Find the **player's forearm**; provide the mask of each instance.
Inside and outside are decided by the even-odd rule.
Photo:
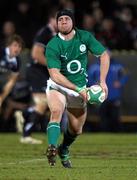
[[[33,54],[32,58],[39,63],[43,65],[46,65],[46,59],[44,55],[45,54],[39,54],[41,53],[34,55]]]
[[[37,57],[37,61],[41,64],[44,65],[48,64],[46,63],[46,59],[44,55],[41,55],[41,57],[40,55],[38,59]]]
[[[60,85],[73,90],[76,90],[77,86],[69,81],[69,80],[56,69],[52,68],[54,69],[49,69],[50,76],[53,81]]]
[[[10,79],[5,85],[3,88],[3,91],[1,95],[2,100],[3,100],[8,96],[12,89],[15,84],[18,77],[18,73],[17,75],[15,75],[12,77]]]
[[[48,64],[46,62],[45,53],[44,55],[45,50],[42,46],[38,45],[34,45],[34,47],[32,49],[31,55],[34,60],[43,65],[44,65]]]
[[[110,58],[107,52],[104,52],[100,58],[100,63],[101,61],[100,66],[100,82],[103,83],[106,81],[106,77],[109,69],[110,59]]]

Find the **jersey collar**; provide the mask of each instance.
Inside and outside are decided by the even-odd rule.
[[[59,32],[58,35],[62,40],[65,40],[64,36]],[[73,30],[75,36],[76,32],[74,29],[74,32]]]

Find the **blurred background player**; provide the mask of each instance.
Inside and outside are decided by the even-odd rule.
[[[23,112],[24,122],[23,132],[22,136],[20,140],[21,143],[40,144],[42,143],[42,141],[31,137],[31,134],[35,125],[39,122],[43,121],[44,122],[45,117],[45,113],[48,107],[47,105],[46,94],[45,92],[47,79],[49,78],[49,74],[46,65],[45,49],[48,42],[55,34],[56,36],[56,10],[54,10],[50,13],[47,24],[38,31],[34,39],[32,50],[31,49],[32,62],[28,65],[26,74],[27,80],[29,83],[31,87],[34,104],[35,105],[28,108]]]
[[[11,91],[15,84],[19,76],[20,63],[19,56],[21,52],[24,45],[24,43],[22,39],[19,35],[15,34],[9,37],[6,42],[5,47],[1,48],[0,51],[0,110],[3,104],[3,103]],[[4,124],[2,125],[5,126]],[[4,123],[6,122],[2,122]]]
[[[121,63],[120,64],[119,60],[113,57],[110,51],[109,50],[110,58],[110,66],[106,80],[108,88],[108,98],[100,105],[99,109],[99,113],[101,120],[100,124],[101,126],[101,131],[106,132],[116,132],[120,131],[121,127],[120,123],[121,109],[121,102],[123,91],[123,89],[127,81],[129,76],[127,72],[128,72],[126,67]],[[88,82],[89,86],[96,84],[99,82],[100,72],[100,65],[98,61],[96,61],[96,62],[90,65],[88,71]]]

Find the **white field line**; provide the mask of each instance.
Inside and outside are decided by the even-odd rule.
[[[4,162],[6,163],[0,163],[1,166],[6,165],[12,165],[23,164],[35,162],[42,161],[46,161],[44,158],[42,159],[34,159],[21,161],[11,162],[6,162],[8,163]]]

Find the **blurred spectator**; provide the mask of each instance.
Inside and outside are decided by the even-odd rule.
[[[101,8],[98,7],[98,8],[93,9],[93,10],[92,14],[97,24],[100,24],[102,21],[104,17],[104,14]]]
[[[136,46],[137,38],[137,18],[134,18],[132,21],[132,27],[130,31],[130,37],[132,45],[129,47],[134,49],[137,50],[137,44]],[[137,17],[137,16],[136,15],[136,17]]]
[[[100,2],[97,0],[93,0],[90,4],[90,8],[93,9],[101,7],[100,6]]]
[[[98,8],[93,9],[92,11],[92,15],[95,20],[95,24],[94,31],[95,29],[95,34],[99,32],[100,32],[101,26],[101,24],[104,18],[104,14],[101,8],[98,7]]]
[[[120,131],[120,125],[121,107],[121,102],[123,89],[128,79],[128,75],[127,70],[124,66],[124,65],[120,63],[118,59],[113,58],[111,54],[110,66],[109,71],[107,76],[108,94],[108,98],[103,102],[99,108],[99,113],[101,120],[101,130],[103,131],[107,131],[116,132]],[[89,86],[99,83],[100,71],[99,64],[98,60],[96,63],[90,65],[88,70],[89,78]]]
[[[37,26],[38,24],[37,28],[38,27],[36,32],[43,26],[47,23],[49,15],[50,15],[51,11],[54,11],[54,9],[58,9],[59,7],[59,0],[44,0],[38,1],[36,0],[34,4],[34,0],[32,4],[33,4],[33,10],[34,16],[36,20],[35,19]]]
[[[121,35],[120,34],[117,30],[115,26],[114,21],[110,18],[104,18],[102,21],[101,25],[100,23],[100,31],[99,29],[97,33],[96,31],[96,36],[104,45],[110,47],[108,48],[115,49],[120,48],[120,45],[119,44],[121,39]]]
[[[22,1],[18,1],[16,5],[16,9],[10,14],[10,17],[15,24],[17,33],[21,35],[25,42],[27,48],[30,48],[32,44],[32,40],[34,36],[35,32],[36,34],[37,26],[38,22],[37,22],[32,9],[32,3],[29,2],[31,1],[25,0],[20,0]]]
[[[1,109],[3,104],[5,101],[5,100],[10,93],[15,84],[17,80],[19,75],[20,61],[19,56],[21,52],[24,45],[24,43],[21,37],[20,36],[15,34],[15,35],[10,36],[7,40],[5,47],[0,50],[0,109]]]
[[[26,48],[31,48],[33,39],[36,32],[41,26],[45,24],[45,21],[50,13],[50,9],[55,7],[60,8],[70,8],[74,10],[76,18],[76,23],[79,28],[82,24],[85,12],[91,13],[95,21],[94,30],[96,36],[101,30],[102,25],[102,21],[109,18],[112,20],[115,27],[118,33],[120,33],[121,38],[118,45],[117,49],[126,49],[128,50],[134,48],[134,44],[135,39],[133,38],[136,31],[136,24],[135,22],[137,18],[137,4],[126,0],[112,0],[114,1],[106,0],[105,3],[101,0],[92,0],[94,1],[88,0],[84,1],[72,0],[43,0],[39,1],[33,0],[24,0],[16,1],[2,0],[0,8],[1,9],[0,14],[1,24],[9,18],[15,23],[16,28],[16,32],[21,35],[26,43]],[[7,13],[3,14],[2,10]]]
[[[89,13],[84,13],[83,18],[82,24],[82,28],[88,31],[93,33],[94,28],[95,24],[95,20],[91,14]]]
[[[4,22],[2,26],[2,31],[0,37],[0,46],[1,48],[4,47],[7,40],[11,35],[15,34],[16,30],[16,28],[14,22],[10,20],[8,20]]]
[[[59,3],[61,7],[59,8],[64,9],[72,9],[74,12],[75,6],[75,5],[73,1],[71,0],[60,0]]]
[[[132,30],[133,26],[132,27],[133,20],[133,16],[132,12],[130,8],[125,6],[126,7],[121,7],[119,11],[117,10],[116,10],[117,12],[115,16],[114,17],[114,21],[118,31],[120,33],[119,46],[116,48],[121,49],[129,49],[133,46],[132,45],[130,34]]]

